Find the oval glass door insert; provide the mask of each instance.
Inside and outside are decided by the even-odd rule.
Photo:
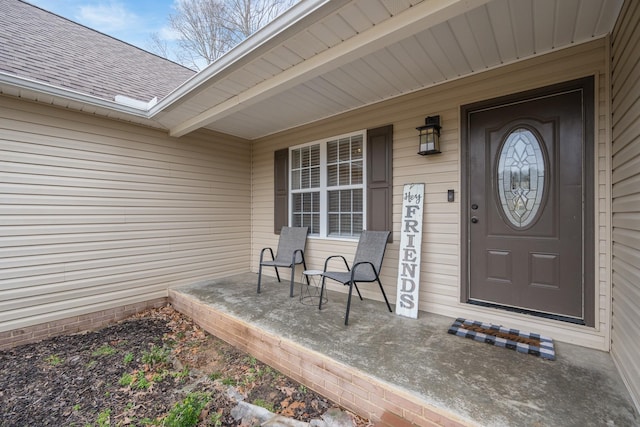
[[[499,155],[499,160],[497,168],[497,184],[500,201],[504,215],[513,227],[520,229],[528,227],[536,217],[541,207],[545,186],[545,157],[540,143],[532,132],[523,128],[518,128],[510,133],[503,145]]]

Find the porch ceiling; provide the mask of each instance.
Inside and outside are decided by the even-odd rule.
[[[151,111],[154,119],[169,129],[172,135],[181,136],[202,127],[249,139],[254,139],[458,78],[604,36],[610,32],[620,11],[623,0],[341,0],[323,1],[305,0],[173,93]]]

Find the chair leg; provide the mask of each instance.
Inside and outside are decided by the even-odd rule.
[[[261,281],[262,265],[260,265],[259,268],[259,272],[257,288],[257,292],[258,294],[260,293]]]
[[[281,282],[279,274],[278,267],[276,266],[274,266],[276,274],[278,281],[279,282]]]
[[[292,298],[294,295],[294,288],[295,270],[295,264],[293,264],[291,268],[291,272],[290,289],[290,297]]]
[[[326,277],[323,276],[322,279],[321,286],[320,297],[319,302],[318,309],[321,310],[322,304],[322,296],[324,292],[325,287],[325,283]]]
[[[388,308],[391,313],[392,311],[392,309],[390,305],[385,292],[381,283],[379,279],[377,279],[377,281],[379,285],[386,303]]]
[[[356,283],[354,281],[354,285],[360,299],[361,300],[363,300],[363,298]]]
[[[348,321],[350,308],[352,293],[354,282],[349,282],[349,292],[348,296],[346,312],[345,317],[345,326],[348,325]]]

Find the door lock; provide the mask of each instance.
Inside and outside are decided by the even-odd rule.
[[[478,205],[476,204],[472,204],[471,207],[472,210],[476,210],[478,209]]]
[[[478,223],[478,218],[474,216],[474,217],[471,218],[471,222],[475,224],[476,223]]]

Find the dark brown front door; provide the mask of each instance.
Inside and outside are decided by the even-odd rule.
[[[579,322],[589,321],[588,294],[592,288],[590,270],[594,265],[587,266],[590,256],[586,247],[592,226],[591,187],[588,183],[592,178],[590,156],[585,155],[592,147],[590,130],[586,125],[586,106],[592,101],[589,80],[545,90],[466,109],[467,143],[467,197],[463,219],[467,222],[468,298],[470,302],[485,303],[528,312],[545,314]]]

